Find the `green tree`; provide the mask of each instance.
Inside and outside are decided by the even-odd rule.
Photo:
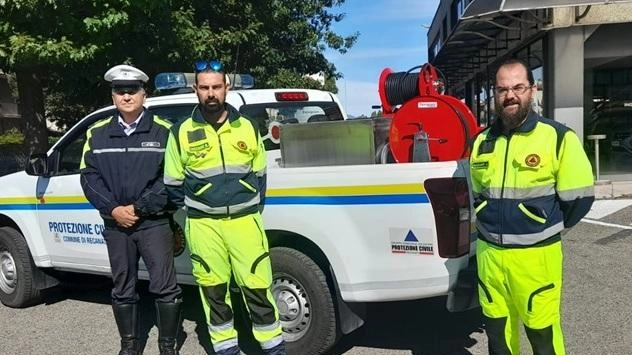
[[[345,53],[356,41],[358,33],[343,37],[331,31],[331,25],[343,19],[345,14],[333,13],[332,9],[342,4],[345,0],[253,0],[249,1],[221,0],[210,2],[206,0],[0,0],[0,68],[16,74],[20,106],[25,125],[25,143],[29,151],[44,151],[47,147],[46,117],[69,127],[85,113],[109,102],[109,88],[102,78],[103,72],[113,65],[125,63],[136,65],[152,77],[160,71],[191,71],[191,64],[197,59],[221,59],[229,72],[244,72],[254,74],[258,88],[284,85],[316,87],[318,83],[304,78],[305,74],[324,72],[327,78],[324,89],[335,91],[335,79],[341,76],[323,54],[326,47]]]
[[[118,29],[127,24],[131,10],[144,9],[148,12],[158,9],[162,3],[149,0],[121,1],[93,1],[71,0],[64,1],[46,0],[0,0],[0,16],[3,20],[0,24],[0,66],[15,73],[17,82],[20,109],[24,122],[25,146],[31,151],[45,151],[48,146],[44,98],[45,88],[55,88],[55,79],[64,78],[70,83],[87,79],[91,84],[95,83],[95,70],[90,70],[98,66],[103,67],[112,56],[106,55],[117,45]],[[91,97],[84,84],[75,87],[80,95]]]

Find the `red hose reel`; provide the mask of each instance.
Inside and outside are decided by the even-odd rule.
[[[389,144],[390,150],[396,162],[401,163],[417,161],[418,147],[415,142],[421,139],[427,141],[426,149],[429,156],[422,161],[449,161],[469,157],[470,140],[479,132],[477,120],[465,103],[452,96],[442,94],[443,84],[438,78],[435,68],[429,64],[424,64],[419,73],[393,73],[390,68],[384,69],[380,76],[378,90],[382,106],[383,115],[392,119],[389,134]]]

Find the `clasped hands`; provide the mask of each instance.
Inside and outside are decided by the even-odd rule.
[[[116,221],[118,225],[125,228],[129,228],[133,226],[140,218],[135,213],[134,205],[127,205],[125,206],[118,206],[112,210],[111,215]]]

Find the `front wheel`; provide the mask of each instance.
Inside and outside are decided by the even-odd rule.
[[[272,290],[279,312],[287,348],[289,354],[316,355],[324,354],[328,349],[334,345],[338,338],[336,314],[332,293],[329,288],[325,274],[317,264],[305,254],[293,249],[282,247],[271,248],[271,259],[273,274]]]
[[[35,287],[33,277],[37,269],[32,259],[26,242],[21,234],[13,228],[3,226],[0,230],[0,300],[4,305],[16,308],[26,307],[37,303],[39,299],[39,289]]]

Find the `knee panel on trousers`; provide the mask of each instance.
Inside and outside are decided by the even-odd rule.
[[[553,344],[553,331],[552,326],[547,327],[542,329],[532,329],[525,326],[525,330],[528,338],[531,344],[534,355],[555,355],[555,352]]]
[[[202,287],[205,295],[209,303],[210,309],[210,323],[213,325],[219,325],[224,324],[233,320],[233,313],[231,307],[226,302],[226,294],[228,290],[228,284],[221,284],[219,285]]]
[[[274,305],[269,300],[267,296],[268,289],[249,289],[244,287],[242,288],[248,308],[250,312],[251,318],[254,324],[267,325],[275,323],[277,319]]]
[[[505,333],[508,317],[498,318],[494,318],[484,317],[486,326],[486,331],[488,338],[488,349],[490,355],[512,355],[511,351],[507,343]]]

